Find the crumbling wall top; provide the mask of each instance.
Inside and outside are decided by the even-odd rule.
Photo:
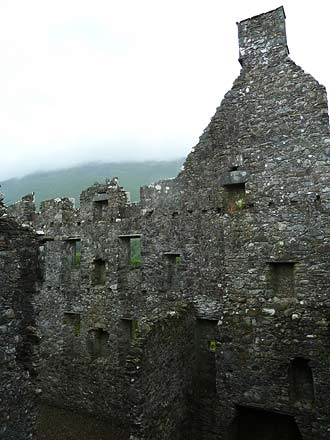
[[[43,212],[47,211],[51,209],[58,209],[56,210],[65,209],[73,209],[74,207],[74,198],[62,197],[64,198],[57,198],[45,200],[41,202],[40,207],[40,211]]]
[[[7,207],[7,214],[11,217],[15,218],[19,223],[23,224],[27,224],[32,226],[36,219],[36,215],[35,196],[34,192],[24,195],[20,200],[13,204]]]
[[[165,179],[140,187],[140,196],[141,206],[145,207],[148,206],[154,206],[158,204],[164,206],[165,200],[169,201],[173,204],[173,197],[175,193],[176,179],[174,178],[168,178],[170,179]]]
[[[74,199],[65,197],[63,198],[58,198],[46,200],[41,202],[40,207],[40,216],[39,220],[40,226],[47,225],[66,223],[73,222],[75,218]]]
[[[129,202],[129,193],[124,190],[120,185],[117,177],[113,177],[112,179],[106,179],[104,183],[96,183],[82,192],[80,196],[80,203],[82,207],[86,203],[102,201],[109,201],[109,204],[120,205],[124,205]]]
[[[114,177],[111,179],[106,179],[104,183],[96,183],[82,192],[80,196],[80,214],[84,220],[103,221],[107,219],[112,221],[121,216],[119,211],[124,210],[130,203],[130,197],[129,192],[125,191],[125,189],[119,185],[118,177]]]

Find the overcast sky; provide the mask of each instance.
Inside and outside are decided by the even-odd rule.
[[[329,62],[329,2],[321,0],[311,2],[295,0],[280,1],[264,0],[0,0],[0,129],[1,163],[0,180],[40,170],[54,169],[88,161],[109,161],[175,158],[185,156],[191,149],[239,72],[237,34],[236,22],[282,5],[285,9],[290,57],[325,85],[330,87]]]

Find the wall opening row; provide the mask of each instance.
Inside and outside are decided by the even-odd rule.
[[[108,356],[111,353],[109,339],[110,335],[103,327],[88,329],[87,336],[87,349],[92,359]],[[134,340],[136,339],[138,330],[138,320],[133,318],[123,318],[120,322],[120,340],[124,349]],[[64,312],[62,321],[67,331],[67,336],[77,338],[81,336],[81,314],[74,312]]]

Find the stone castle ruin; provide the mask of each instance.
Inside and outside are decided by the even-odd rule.
[[[1,396],[0,403],[1,439],[13,440],[41,439],[98,440],[112,439],[151,440],[325,440],[330,438],[330,160],[330,139],[326,90],[288,57],[284,9],[280,8],[238,23],[241,71],[177,177],[141,188],[140,203],[132,204],[116,178],[94,185],[82,192],[78,210],[69,198],[43,201],[37,213],[32,194],[8,208],[0,220],[0,250],[1,278],[0,328]]]

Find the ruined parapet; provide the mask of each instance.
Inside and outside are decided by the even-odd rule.
[[[26,195],[22,197],[20,201],[18,201],[14,204],[7,207],[7,212],[8,216],[15,218],[20,224],[25,224],[31,226],[33,226],[36,220],[36,215],[35,196],[34,192]]]
[[[6,208],[4,202],[4,194],[2,193],[0,193],[0,217],[4,215],[6,211]]]
[[[239,47],[239,61],[244,68],[259,64],[263,64],[268,65],[286,57],[289,53],[286,36],[285,23],[285,13],[282,6],[272,11],[255,16],[237,23],[238,27]]]
[[[0,285],[0,433],[1,440],[31,440],[36,413],[35,400],[37,392],[36,378],[38,358],[37,354],[38,340],[33,304],[37,278],[37,245],[34,235],[10,219],[3,217],[0,221],[0,264],[1,268]]]
[[[94,222],[105,221],[110,222],[114,222],[119,218],[123,217],[126,208],[129,203],[129,193],[127,192],[119,185],[118,178],[114,176],[111,180],[107,179],[105,183],[101,184],[97,183],[82,192],[80,198],[80,211],[82,220],[86,220]]]
[[[172,208],[176,203],[179,207],[179,198],[180,194],[177,193],[177,185],[176,180],[173,178],[158,181],[142,187],[140,189],[140,199],[141,207],[144,208],[160,206],[164,208],[171,206]]]
[[[74,199],[69,198],[65,197],[66,198],[58,198],[46,200],[41,202],[40,207],[40,215],[38,221],[38,228],[49,228],[54,226],[58,226],[67,224],[71,224],[75,222],[77,217],[75,208],[74,207]]]

